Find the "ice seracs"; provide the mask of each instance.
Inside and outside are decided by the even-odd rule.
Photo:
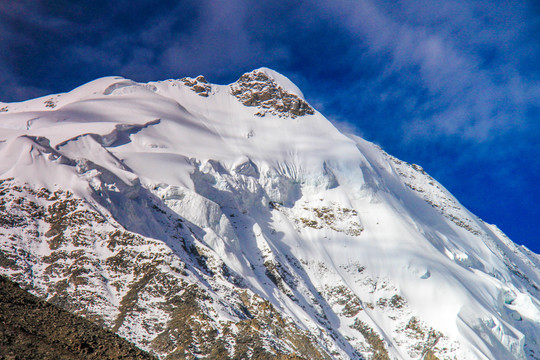
[[[243,75],[230,85],[209,84],[202,76],[144,84],[117,77],[101,78],[67,93],[1,106],[0,124],[0,270],[39,296],[98,322],[162,357],[223,355],[232,358],[267,356],[339,359],[540,359],[540,258],[469,212],[441,185],[418,166],[404,163],[359,137],[341,132],[309,105],[298,88],[288,78],[263,67]]]

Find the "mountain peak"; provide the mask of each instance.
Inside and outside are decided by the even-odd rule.
[[[272,69],[260,68],[245,74],[231,85],[211,85],[202,77],[142,83],[116,77],[100,78],[73,91],[1,106],[9,109],[0,112],[0,272],[38,295],[66,309],[93,319],[162,358],[177,356],[234,358],[369,359],[538,359],[540,352],[540,257],[508,239],[501,231],[477,218],[420,167],[395,158],[362,138],[341,133],[321,114],[312,109],[292,82]]]
[[[261,110],[255,115],[262,116],[268,113],[282,117],[294,117],[314,114],[313,108],[306,102],[302,93],[295,84],[286,77],[271,69],[263,67],[242,75],[237,82],[230,85],[232,94],[240,100],[245,106],[258,106]]]
[[[250,74],[262,74],[271,79],[288,93],[296,95],[300,98],[305,100],[304,96],[302,92],[289,78],[274,70],[266,67],[262,67],[255,69],[249,73],[243,75]]]

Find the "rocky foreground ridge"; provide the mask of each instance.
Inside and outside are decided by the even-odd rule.
[[[0,358],[5,359],[67,360],[90,359],[155,359],[154,357],[142,351],[118,336],[89,321],[65,311],[30,294],[23,290],[16,284],[0,275]]]
[[[301,91],[284,76],[264,68],[243,75],[236,83],[224,86],[207,83],[203,76],[143,84],[116,77],[99,79],[67,93],[0,106],[0,272],[41,298],[113,331],[161,359],[540,359],[540,257],[508,239],[501,231],[475,217],[419,166],[407,164],[358,137],[341,133],[306,102]]]

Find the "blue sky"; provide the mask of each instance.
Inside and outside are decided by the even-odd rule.
[[[472,211],[489,223],[495,223],[513,240],[539,253],[540,195],[540,35],[540,3],[536,1],[487,1],[437,0],[397,1],[383,0],[261,1],[201,0],[174,1],[120,0],[116,1],[21,0],[0,2],[0,102],[16,101],[51,93],[67,91],[97,77],[119,75],[139,81],[158,80],[203,74],[213,83],[232,83],[244,72],[264,65],[279,71],[297,83],[311,103],[336,124],[382,146],[385,150],[403,160],[421,165]]]

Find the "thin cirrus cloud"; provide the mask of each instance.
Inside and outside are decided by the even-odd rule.
[[[511,42],[516,40],[522,31],[527,31],[526,6],[509,6],[495,14],[494,8],[500,5],[476,2],[433,2],[421,1],[401,7],[399,3],[393,3],[385,8],[368,1],[351,3],[347,1],[322,2],[325,11],[340,19],[348,30],[358,38],[359,42],[368,44],[368,50],[374,58],[382,54],[390,56],[381,78],[398,73],[415,72],[417,85],[425,88],[429,95],[429,102],[415,114],[415,118],[405,125],[410,135],[423,135],[437,133],[444,135],[459,135],[473,140],[484,141],[495,132],[506,131],[521,125],[522,118],[528,107],[540,105],[539,88],[537,83],[530,83],[518,70],[519,50],[516,58],[499,57],[495,54],[501,46],[505,51],[513,50]],[[488,26],[504,19],[503,26]],[[491,48],[492,54],[486,54]]]

